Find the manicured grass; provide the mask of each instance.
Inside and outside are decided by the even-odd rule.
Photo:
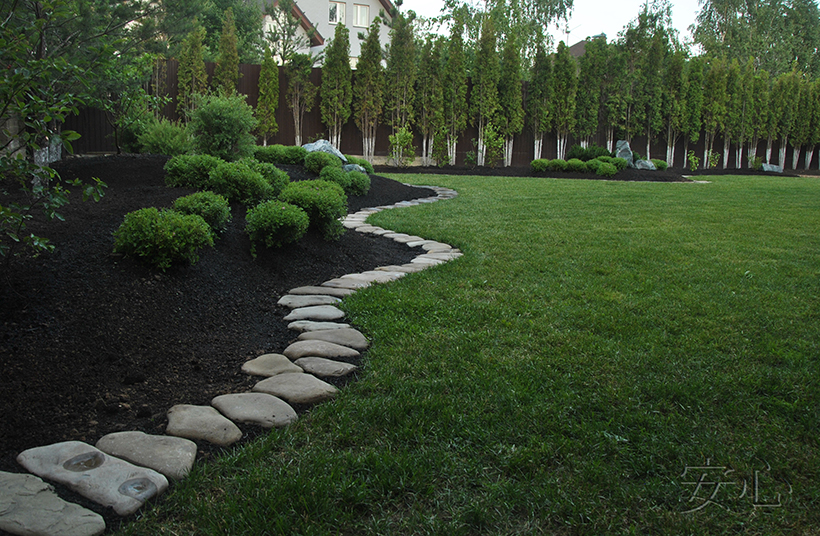
[[[455,200],[380,213],[370,218],[373,224],[450,243],[465,252],[462,258],[390,284],[373,287],[344,300],[350,319],[374,341],[358,381],[289,428],[276,431],[209,464],[199,464],[192,475],[143,517],[120,532],[129,534],[804,534],[820,527],[820,348],[820,179],[713,177],[711,185],[400,175],[397,180],[453,187],[461,193]]]

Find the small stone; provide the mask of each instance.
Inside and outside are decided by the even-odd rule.
[[[346,363],[318,357],[306,357],[298,359],[295,363],[304,369],[308,373],[321,377],[339,377],[344,376],[359,368],[354,365]]]
[[[286,356],[279,354],[265,354],[242,364],[241,370],[247,374],[269,377],[284,373],[293,372],[301,372],[301,369],[292,363]]]
[[[299,335],[298,340],[318,340],[336,344],[360,350],[368,349],[369,343],[362,333],[356,329],[348,328],[342,329],[326,330],[306,332]]]
[[[81,536],[95,536],[103,533],[106,527],[103,518],[99,515],[78,505],[64,501],[54,492],[54,488],[35,476],[28,474],[23,474],[0,472],[0,530],[18,535]]]
[[[327,295],[286,295],[279,299],[278,304],[292,309],[311,306],[324,305],[332,305],[337,304],[342,300],[339,298]]]
[[[126,431],[112,433],[102,437],[96,444],[97,448],[109,455],[124,459],[134,464],[153,469],[174,480],[180,480],[186,477],[194,463],[197,451],[197,445],[192,441],[178,437],[149,435],[139,431]]]
[[[302,357],[323,357],[328,358],[339,357],[350,358],[359,357],[360,353],[352,348],[320,340],[302,340],[294,343],[287,347],[283,352],[285,356],[292,360],[298,359]]]
[[[386,283],[397,280],[406,275],[406,272],[398,270],[393,272],[382,270],[371,270],[362,273],[361,275],[370,278],[375,283]]]
[[[264,393],[240,393],[223,395],[214,398],[211,403],[218,410],[233,421],[251,424],[256,424],[264,428],[283,427],[297,420],[297,415],[291,406],[282,400],[272,395]]]
[[[422,245],[422,249],[429,252],[432,251],[448,251],[452,249],[450,245],[438,242],[431,241]]]
[[[460,252],[454,250],[450,252],[444,252],[438,253],[430,252],[424,255],[427,258],[447,261],[456,259],[464,255]]]
[[[167,413],[168,419],[167,434],[185,438],[205,440],[220,446],[227,446],[241,439],[242,433],[236,425],[222,415],[213,407],[181,404],[172,407]]]
[[[345,323],[325,322],[317,322],[306,320],[301,320],[299,321],[295,321],[288,324],[288,328],[295,331],[306,332],[325,330],[330,330],[348,328],[351,326]]]
[[[335,387],[309,374],[301,373],[288,373],[275,376],[259,382],[253,387],[253,391],[265,393],[281,398],[290,403],[310,404],[320,402],[334,397],[338,391]]]
[[[342,319],[345,315],[343,311],[334,306],[327,305],[323,306],[313,306],[294,309],[283,319],[286,321],[306,320],[323,321],[332,321]]]
[[[421,255],[410,261],[414,264],[435,265],[443,264],[445,261],[437,259],[434,259],[426,255]]]
[[[302,287],[298,287],[290,290],[288,294],[295,295],[327,295],[342,298],[352,294],[356,291],[350,289],[334,288],[323,286],[306,286]]]
[[[355,280],[350,278],[336,278],[325,282],[321,284],[326,287],[335,288],[343,288],[352,290],[356,290],[370,286],[370,282],[366,281]]]

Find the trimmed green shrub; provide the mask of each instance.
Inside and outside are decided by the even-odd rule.
[[[605,163],[597,159],[590,159],[585,164],[585,171],[589,173],[597,174],[599,167]]]
[[[356,171],[352,171],[348,173],[351,183],[348,193],[348,195],[363,196],[368,194],[371,184],[371,179],[367,174]]]
[[[166,171],[165,182],[168,187],[188,187],[198,189],[203,189],[207,187],[210,172],[224,161],[216,157],[208,155],[179,155],[172,158],[165,164],[164,169]]]
[[[606,148],[592,144],[585,148],[582,147],[578,144],[571,146],[567,154],[567,160],[578,159],[586,162],[597,158],[600,156],[611,156],[611,153]]]
[[[531,162],[531,168],[532,172],[537,173],[546,172],[549,168],[549,159],[536,159]]]
[[[264,179],[268,182],[273,189],[273,193],[271,198],[277,197],[285,186],[290,183],[290,176],[284,171],[278,168],[273,164],[262,162],[252,158],[242,159],[241,162],[245,163],[252,169],[261,174]]]
[[[341,186],[332,182],[321,180],[309,180],[290,183],[280,195],[280,200],[299,206],[308,214],[311,227],[319,231],[325,240],[329,241],[338,239],[344,232],[344,227],[340,221],[347,213],[347,198]]]
[[[247,211],[245,230],[251,240],[251,255],[256,258],[256,244],[264,244],[267,248],[277,247],[297,241],[306,233],[309,226],[309,218],[307,213],[300,207],[278,200],[271,200],[260,204]]]
[[[191,148],[191,140],[189,134],[185,128],[176,123],[163,118],[161,121],[154,121],[147,125],[144,131],[138,136],[138,142],[143,153],[160,154],[171,156],[181,155],[187,153]]]
[[[609,178],[613,177],[618,171],[614,164],[606,162],[601,162],[601,164],[598,168],[596,174],[604,177]]]
[[[208,187],[214,192],[224,196],[231,202],[240,202],[247,205],[257,204],[274,197],[274,188],[265,180],[261,174],[253,169],[246,162],[226,162],[220,164],[212,170],[209,176]]]
[[[611,163],[615,166],[617,171],[620,171],[625,170],[628,164],[627,159],[615,157],[611,159],[610,163]]]
[[[210,96],[202,97],[193,113],[189,125],[193,138],[194,148],[197,152],[219,157],[226,161],[233,161],[252,156],[255,146],[255,139],[251,133],[257,124],[252,108],[245,102],[245,96],[241,95],[231,96]]]
[[[319,151],[315,151],[307,154],[304,160],[304,165],[307,170],[318,175],[319,175],[324,168],[330,166],[342,168],[342,160],[333,155]]]
[[[211,229],[202,217],[197,215],[186,215],[170,210],[161,210],[152,207],[142,209],[126,214],[122,224],[114,233],[114,252],[135,257],[151,266],[164,270],[176,262],[187,262],[193,265],[199,258],[196,252],[204,246],[213,246],[213,238]]]
[[[554,159],[548,161],[547,167],[548,171],[558,172],[562,172],[567,170],[567,162],[562,159]]]
[[[209,191],[198,192],[179,198],[174,202],[173,209],[178,212],[185,214],[193,214],[201,216],[215,233],[224,230],[227,224],[231,219],[231,210],[227,200],[222,196]]]
[[[254,150],[254,158],[262,162],[284,165],[303,165],[307,152],[302,146],[286,146],[277,144],[268,146],[257,146]]]
[[[351,184],[351,179],[347,173],[340,167],[330,165],[323,168],[319,174],[320,179],[336,183],[344,189],[345,193],[349,193],[349,189]]]
[[[371,163],[365,159],[352,156],[348,155],[345,155],[347,159],[349,164],[356,164],[360,166],[365,169],[366,173],[370,174],[374,174],[374,169]]]
[[[582,160],[578,159],[571,159],[566,161],[567,167],[567,171],[572,172],[580,172],[582,173],[587,171],[586,165]]]
[[[654,164],[657,169],[662,171],[667,169],[668,168],[668,164],[665,160],[657,159],[653,159],[650,161]]]

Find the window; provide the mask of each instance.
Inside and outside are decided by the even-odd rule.
[[[354,26],[365,27],[369,27],[369,6],[367,5],[354,4],[355,11]]]
[[[345,2],[339,2],[331,1],[329,4],[329,21],[331,24],[335,24],[339,23],[344,24],[345,22]]]

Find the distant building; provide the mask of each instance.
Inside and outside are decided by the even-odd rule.
[[[579,58],[584,55],[585,51],[585,45],[588,40],[597,39],[602,39],[606,40],[606,35],[603,33],[590,37],[573,45],[569,49],[570,55],[574,58]]]

